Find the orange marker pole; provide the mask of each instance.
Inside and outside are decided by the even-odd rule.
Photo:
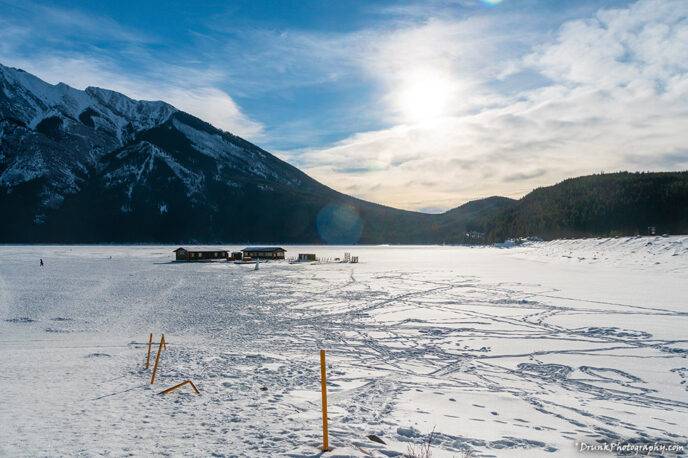
[[[327,410],[327,398],[326,375],[326,371],[325,350],[320,350],[321,378],[322,407],[323,438],[323,451],[328,451],[329,449],[328,427]]]
[[[150,384],[154,384],[157,370],[161,353],[165,344],[165,342],[164,335],[162,335],[158,351],[156,355],[156,357],[152,373],[151,380]]]
[[[187,380],[185,381],[180,383],[174,386],[164,390],[158,394],[168,394],[183,386],[187,384],[190,384],[193,389],[196,393],[196,394],[200,395],[199,391],[195,385],[191,380]]]
[[[190,379],[188,382],[192,387],[196,393],[196,394],[200,395],[200,392],[195,385]]]
[[[150,358],[151,349],[152,343],[153,334],[151,332],[149,335],[148,347],[146,361],[145,368],[147,369],[149,368]]]

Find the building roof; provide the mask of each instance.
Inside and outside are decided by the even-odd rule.
[[[175,253],[179,251],[196,252],[226,252],[229,251],[223,248],[216,248],[194,249],[190,249],[182,247],[180,247],[172,251],[175,252]]]
[[[269,247],[247,247],[240,251],[245,252],[272,252],[281,251],[285,252],[288,251],[280,247],[276,247],[273,246]]]

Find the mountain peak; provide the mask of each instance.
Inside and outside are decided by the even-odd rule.
[[[58,114],[64,117],[76,120],[87,110],[98,114],[103,121],[103,127],[115,131],[120,141],[124,138],[124,130],[129,124],[136,129],[149,128],[166,121],[178,109],[162,101],[142,101],[134,100],[123,94],[112,90],[91,86],[82,91],[62,82],[53,85],[21,69],[0,65],[0,116],[18,119],[33,128],[46,118]]]
[[[133,105],[143,105],[151,107],[157,107],[161,109],[166,109],[172,112],[177,111],[177,109],[171,105],[163,101],[135,100],[119,92],[109,89],[93,86],[89,86],[83,91],[88,94],[102,101],[106,101],[111,104],[132,106]]]

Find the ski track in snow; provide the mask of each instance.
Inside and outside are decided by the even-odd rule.
[[[434,428],[432,456],[576,456],[576,441],[632,439],[638,442],[670,441],[685,444],[688,433],[688,308],[688,237],[650,237],[547,242],[507,249],[452,247],[287,247],[291,256],[307,251],[331,258],[349,250],[362,259],[361,264],[264,263],[257,272],[248,264],[171,262],[173,247],[58,246],[0,246],[0,406],[0,456],[113,455],[319,456],[320,433],[319,348],[328,349],[331,456],[401,456],[411,445],[423,442]],[[143,369],[147,333],[165,334],[170,346],[162,353],[157,384],[149,385],[150,371]],[[164,397],[156,393],[189,378],[202,390],[199,397],[186,388]],[[366,439],[371,433],[383,438],[385,445]]]

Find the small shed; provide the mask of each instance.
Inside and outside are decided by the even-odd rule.
[[[316,261],[316,256],[315,254],[307,253],[301,253],[299,254],[298,255],[298,260],[299,262],[303,262]]]
[[[177,261],[202,261],[226,259],[228,258],[228,251],[220,249],[207,249],[201,250],[189,249],[182,247],[175,250],[174,251]]]
[[[253,259],[285,259],[286,250],[280,247],[247,247],[242,250],[244,258],[249,257]]]

